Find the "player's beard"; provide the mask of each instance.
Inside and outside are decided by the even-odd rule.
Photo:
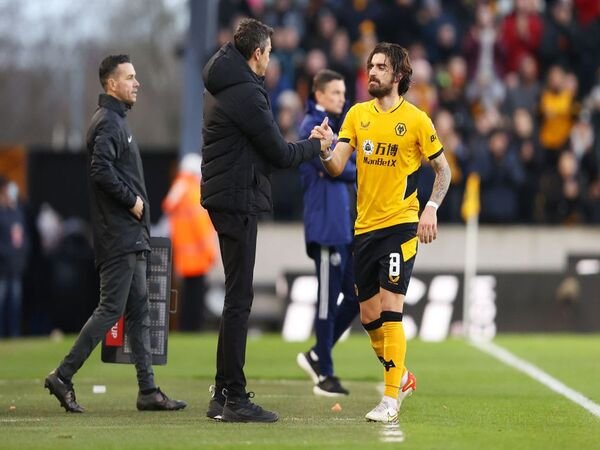
[[[371,96],[375,98],[380,99],[387,96],[391,94],[393,86],[392,84],[383,84],[380,82],[375,86],[368,85],[368,91]],[[374,80],[370,80],[369,83],[372,81]]]

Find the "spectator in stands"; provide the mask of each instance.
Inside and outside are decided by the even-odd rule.
[[[418,5],[416,0],[394,0],[382,4],[382,10],[376,21],[379,39],[389,42],[394,42],[407,48],[414,43],[422,40],[422,28],[419,22],[419,12]]]
[[[273,56],[265,74],[265,88],[269,95],[271,102],[271,106],[274,116],[278,116],[278,110],[279,106],[278,101],[280,95],[285,91],[289,90],[292,86],[291,81],[286,77],[282,76],[281,65],[277,57]]]
[[[429,115],[432,115],[437,107],[438,100],[437,97],[437,91],[432,81],[432,68],[430,63],[424,59],[411,60],[413,71],[412,82],[410,90],[405,95],[406,100],[410,102]]]
[[[308,50],[318,49],[328,54],[331,42],[338,26],[336,18],[329,9],[325,8],[317,16],[316,26],[315,30],[306,36],[304,42],[304,48]]]
[[[542,35],[543,23],[541,16],[538,10],[538,4],[537,0],[514,0],[514,10],[502,20],[500,28],[500,34],[499,38],[505,52],[504,68],[503,73],[509,73],[517,71],[522,58],[528,55],[533,56],[537,60]]]
[[[471,29],[469,34],[463,42],[463,48],[469,67],[469,74],[470,82],[466,89],[466,95],[475,114],[493,109],[497,109],[504,98],[505,90],[500,78],[500,70],[497,63],[502,54],[498,44],[496,26],[490,5],[484,2],[479,4],[477,10],[477,22]]]
[[[288,141],[293,141],[298,140],[298,129],[302,114],[302,103],[297,93],[291,90],[287,90],[282,93],[277,100],[278,104],[278,111],[277,120],[282,136]]]
[[[269,2],[264,2],[265,8],[261,15],[263,22],[274,29],[283,28],[287,28],[297,30],[299,40],[302,40],[305,30],[305,23],[301,9],[301,8],[295,0],[276,0]]]
[[[544,204],[545,222],[552,224],[562,224],[569,225],[581,223],[582,217],[582,193],[577,160],[573,152],[568,149],[559,153],[557,167],[557,171],[549,171],[544,174],[541,183],[541,193]]]
[[[22,279],[26,264],[28,245],[24,213],[19,204],[18,195],[18,187],[15,183],[0,175],[0,338],[7,336],[16,337],[21,335],[22,309]]]
[[[321,49],[312,49],[307,54],[303,64],[298,69],[296,75],[296,91],[300,97],[301,102],[304,104],[308,101],[312,88],[312,81],[318,72],[326,68],[328,64],[327,56]]]
[[[508,223],[515,222],[518,217],[518,191],[525,180],[525,174],[520,162],[515,154],[509,151],[509,135],[504,129],[496,128],[490,133],[486,147],[479,149],[474,164],[475,171],[479,174],[481,181],[481,209],[480,218],[483,223]]]
[[[571,131],[570,141],[572,150],[579,162],[579,168],[582,191],[583,211],[587,222],[594,223],[600,223],[600,154],[594,149],[595,134],[592,126],[586,114],[582,114],[582,118],[574,125]]]
[[[516,109],[521,108],[532,112],[538,109],[541,92],[541,85],[538,78],[537,64],[534,58],[529,55],[525,55],[521,60],[517,74],[512,73],[507,75],[505,80],[507,88],[506,96],[502,108],[502,112],[508,117],[512,117]]]
[[[597,71],[600,69],[600,58],[597,57],[600,53],[600,2],[597,0],[575,0],[577,12],[577,18],[579,23],[576,43],[579,63],[576,72],[580,87],[580,94],[584,96],[588,94],[594,84]]]
[[[476,7],[476,21],[470,28],[463,40],[462,45],[462,52],[467,62],[468,66],[469,78],[474,79],[482,77],[497,79],[502,77],[502,62],[505,55],[498,38],[498,30],[492,4],[487,2],[479,2]]]
[[[436,79],[439,95],[439,102],[440,108],[447,110],[453,115],[454,123],[457,132],[461,134],[463,139],[472,127],[472,120],[465,94],[465,89],[467,82],[467,65],[465,59],[461,56],[455,56],[450,59],[445,67],[441,67],[436,74]]]
[[[426,49],[428,59],[433,65],[446,63],[450,57],[458,54],[460,47],[460,38],[455,18],[452,14],[451,10],[442,8],[440,0],[428,0],[422,5],[421,14],[423,43]]]
[[[543,31],[539,52],[541,67],[543,72],[547,71],[552,65],[559,65],[566,69],[574,70],[578,65],[577,32],[577,27],[575,19],[573,15],[573,7],[572,0],[552,0],[547,13],[544,18]]]
[[[518,189],[518,204],[519,202],[518,222],[531,223],[541,219],[542,215],[538,210],[537,200],[539,189],[539,182],[543,167],[543,154],[539,144],[535,127],[534,120],[529,110],[524,108],[517,108],[512,115],[512,140],[510,144],[511,149],[517,156],[522,166],[525,173],[525,177],[523,183]]]
[[[179,318],[179,329],[183,331],[198,331],[203,329],[205,325],[205,297],[207,290],[206,275],[212,267],[217,256],[216,235],[207,211],[200,205],[201,195],[200,189],[201,177],[201,157],[193,152],[182,157],[178,174],[162,204],[162,209],[169,218],[170,232],[173,250],[173,258],[175,270],[182,283],[181,307]]]
[[[540,143],[544,151],[544,157],[547,167],[551,170],[555,169],[560,151],[564,149],[568,141],[573,121],[575,96],[577,88],[576,80],[572,74],[568,74],[559,66],[552,66],[548,73],[546,84],[541,94],[539,108],[541,119],[539,134]]]
[[[338,72],[344,77],[346,86],[346,97],[350,103],[354,102],[355,97],[356,79],[356,61],[351,52],[350,42],[348,34],[344,29],[338,29],[333,36],[329,52],[330,56],[329,66],[331,70]]]
[[[454,116],[448,111],[440,109],[434,117],[433,121],[440,141],[444,143],[444,152],[449,165],[451,169],[451,181],[448,192],[445,199],[443,207],[439,209],[438,216],[441,221],[452,222],[461,222],[460,211],[464,191],[465,175],[468,169],[469,159],[469,153],[460,135],[456,130]]]

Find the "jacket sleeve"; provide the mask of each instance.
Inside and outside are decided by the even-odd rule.
[[[128,209],[134,206],[136,201],[136,196],[126,184],[118,177],[114,167],[114,163],[117,158],[118,137],[119,131],[117,127],[108,123],[104,123],[99,125],[94,142],[90,165],[90,174],[92,182],[96,185],[109,196]]]
[[[320,148],[320,141],[316,139],[304,139],[290,144],[285,141],[274,119],[272,112],[266,99],[260,91],[256,90],[248,97],[240,101],[235,110],[234,117],[236,124],[249,139],[256,150],[272,164],[277,167],[282,168],[296,167],[304,161],[310,160],[319,154]]]
[[[335,177],[330,176],[324,168],[319,158],[312,158],[309,162],[318,172],[323,173],[324,177],[331,180],[342,182],[355,182],[356,178],[356,172],[355,153],[353,152],[352,156],[347,163],[343,171],[339,176]],[[321,123],[321,118],[309,115],[306,115],[300,127],[299,136],[302,138],[309,136],[313,128]]]

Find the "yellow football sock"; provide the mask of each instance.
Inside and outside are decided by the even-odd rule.
[[[383,329],[380,325],[378,328],[367,330],[370,338],[371,345],[378,359],[383,358],[384,354],[384,333]]]
[[[402,323],[397,317],[398,314],[401,320],[401,313],[387,312],[382,313],[384,341],[383,362],[385,368],[384,377],[385,390],[384,395],[394,398],[398,397],[399,390],[402,376],[405,370],[404,366],[406,353],[406,339]],[[386,320],[388,315],[392,317],[392,320]]]

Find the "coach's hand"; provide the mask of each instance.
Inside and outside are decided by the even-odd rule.
[[[142,200],[139,196],[136,196],[136,202],[134,206],[129,210],[134,216],[137,220],[141,220],[143,216],[144,204]]]
[[[425,244],[433,242],[437,237],[437,212],[435,208],[431,206],[426,206],[423,211],[420,218],[417,231],[417,235],[419,239],[419,242]]]

